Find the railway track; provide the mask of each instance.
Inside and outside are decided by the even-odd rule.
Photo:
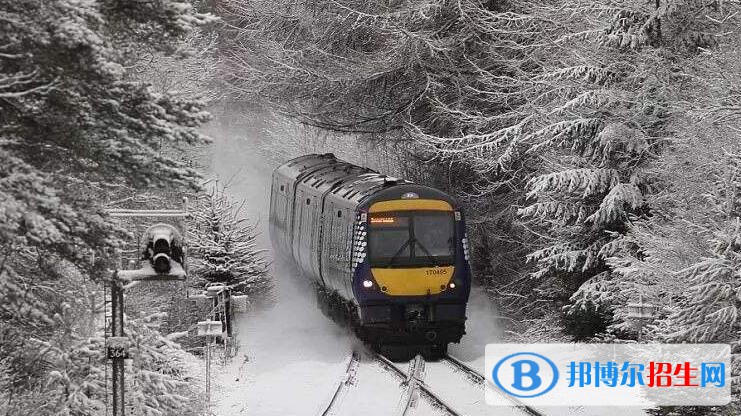
[[[476,370],[471,367],[470,366],[454,357],[448,355],[441,360],[441,361],[466,374],[469,379],[483,390],[486,386],[486,378]],[[544,416],[544,414],[532,407],[525,404],[513,397],[496,390],[496,391],[504,396],[511,402],[512,402],[514,407],[532,416]]]
[[[322,409],[318,415],[327,416],[334,415],[340,401],[341,396],[348,387],[354,383],[356,375],[360,362],[361,357],[359,352],[353,351],[348,363],[345,373],[343,376],[341,381],[339,381],[337,386],[327,404]]]
[[[324,405],[319,410],[317,414],[323,416],[350,414],[345,411],[359,404],[346,398],[349,389],[355,386],[358,378],[363,379],[367,382],[368,370],[374,367],[365,365],[360,369],[362,362],[375,361],[380,368],[375,370],[378,374],[389,373],[399,380],[403,391],[395,410],[389,408],[382,412],[399,416],[408,416],[416,409],[417,413],[426,411],[417,407],[418,398],[425,399],[424,408],[428,412],[433,408],[438,409],[448,415],[457,416],[489,415],[496,411],[492,407],[484,403],[485,388],[492,388],[502,396],[511,405],[500,409],[509,409],[514,415],[545,416],[541,412],[498,390],[492,386],[487,386],[486,378],[479,372],[467,364],[452,356],[447,356],[435,362],[427,362],[419,355],[409,363],[409,369],[404,369],[404,365],[393,362],[383,355],[369,351],[365,352],[354,351],[350,357],[344,373]],[[451,378],[457,373],[470,383],[450,383]],[[426,368],[433,371],[427,373],[428,382],[424,381]]]
[[[375,354],[374,358],[381,363],[398,377],[404,380],[412,391],[409,395],[405,405],[398,414],[407,415],[414,400],[412,399],[413,389],[418,389],[422,396],[426,397],[434,407],[440,408],[448,414],[454,416],[469,414],[461,406],[457,406],[444,398],[442,394],[421,379],[421,374],[415,374],[415,370],[419,368],[419,364],[413,364],[409,373],[403,370],[400,366],[381,355]],[[484,390],[486,386],[486,378],[476,370],[454,357],[446,356],[439,361],[440,364],[449,366],[455,370],[464,374],[474,388],[481,389],[479,403],[483,400]],[[541,412],[504,393],[498,392],[512,404],[512,408],[522,414],[533,416],[545,416]],[[485,408],[481,408],[483,414],[491,414],[492,409],[484,404]],[[423,360],[419,356],[415,359]]]
[[[411,407],[414,402],[413,397],[416,389],[430,401],[432,405],[443,410],[453,416],[464,416],[432,390],[424,381],[419,378],[420,374],[414,371],[417,367],[413,366],[413,370],[409,373],[405,372],[402,368],[385,357],[379,354],[373,353],[375,359],[405,382],[409,388],[408,394],[410,398],[405,401],[405,405],[400,410],[400,415],[407,415]],[[420,356],[414,360],[418,359],[421,360]]]

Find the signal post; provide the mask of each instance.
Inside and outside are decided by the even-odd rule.
[[[107,358],[112,359],[113,395],[113,416],[124,416],[124,367],[125,359],[129,358],[129,353],[128,338],[124,336],[123,327],[123,289],[115,274],[111,286],[111,301],[112,319],[111,324],[113,337],[107,339],[106,348]]]
[[[125,396],[124,369],[125,359],[129,358],[129,341],[124,332],[124,284],[136,281],[156,280],[160,281],[171,280],[185,280],[187,276],[185,259],[186,251],[185,241],[181,233],[173,225],[159,223],[147,228],[142,239],[141,268],[133,270],[115,270],[111,284],[111,330],[112,336],[106,339],[106,357],[112,361],[112,376],[113,397],[112,404],[113,416],[125,416]],[[125,210],[111,209],[109,215],[116,217],[188,217],[187,211],[165,210]]]

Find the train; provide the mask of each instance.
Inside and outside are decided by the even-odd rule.
[[[445,354],[449,343],[459,343],[465,332],[466,310],[471,284],[471,274],[464,212],[453,197],[437,189],[381,174],[373,170],[345,162],[328,153],[304,155],[288,161],[275,169],[272,175],[269,220],[271,241],[275,252],[293,262],[304,279],[309,279],[317,290],[322,309],[332,316],[350,323],[361,340],[376,347],[400,345],[425,347],[434,353]]]

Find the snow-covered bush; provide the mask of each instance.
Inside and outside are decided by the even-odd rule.
[[[255,300],[265,296],[270,291],[271,283],[268,273],[268,260],[263,249],[258,249],[256,243],[257,232],[255,224],[249,222],[242,211],[246,201],[233,201],[227,194],[227,187],[219,185],[216,181],[208,191],[198,197],[194,207],[195,223],[190,229],[189,242],[190,251],[189,256],[192,265],[191,269],[195,285],[201,287],[208,282],[223,283],[232,290],[233,295],[239,293],[249,295]]]

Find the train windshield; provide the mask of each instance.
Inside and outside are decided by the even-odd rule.
[[[452,212],[430,211],[401,211],[371,214],[369,222],[369,257],[372,267],[446,266],[453,264],[454,256],[454,222]]]

